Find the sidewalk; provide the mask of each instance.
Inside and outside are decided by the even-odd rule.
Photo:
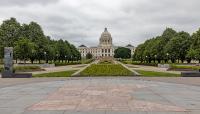
[[[132,69],[137,70],[143,70],[148,71],[161,72],[168,73],[181,74],[181,72],[179,71],[167,71],[167,69],[165,68],[160,68],[152,66],[136,65],[134,65],[126,64],[126,66]]]
[[[31,72],[29,73],[36,74],[48,73],[55,72],[67,71],[72,70],[79,70],[87,65],[85,64],[81,64],[79,65],[74,65],[62,66],[50,68],[45,68],[44,67],[45,71],[41,71]]]

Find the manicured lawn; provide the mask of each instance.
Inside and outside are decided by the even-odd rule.
[[[27,72],[40,71],[44,71],[44,69],[43,69],[39,66],[15,66],[14,68],[15,72]]]
[[[38,74],[32,76],[34,77],[70,77],[74,72],[75,74],[76,70],[71,70],[73,71],[69,71],[57,72],[50,73]]]
[[[148,71],[140,70],[136,70],[136,72],[140,73],[142,76],[147,77],[180,77],[180,74],[166,73],[160,72]]]
[[[132,76],[135,74],[133,73],[127,69],[122,66],[123,65],[115,64],[92,64],[91,66],[87,68],[79,74],[82,76]]]
[[[43,71],[45,70],[38,66],[15,66],[14,69],[15,72],[28,72],[39,71]],[[3,70],[3,66],[0,66],[0,72],[4,71]]]
[[[184,69],[187,70],[187,69],[190,70],[199,70],[200,68],[200,66],[191,66],[187,65],[189,66],[183,65],[178,65],[172,64],[171,67],[172,70],[182,69],[183,71]]]

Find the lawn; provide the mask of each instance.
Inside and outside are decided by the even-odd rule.
[[[160,72],[148,71],[140,70],[136,70],[136,72],[140,73],[142,76],[147,77],[180,77],[180,74],[166,73]]]
[[[73,71],[69,71],[55,72],[51,73],[37,74],[33,75],[33,77],[70,77],[74,72],[75,74],[76,70],[71,70]]]
[[[183,65],[178,65],[172,64],[171,67],[170,71],[171,70],[199,70],[200,68],[200,66],[191,66],[187,65],[189,66]]]
[[[122,66],[123,65],[117,64],[93,64],[80,73],[81,76],[132,76],[135,74],[133,73],[127,69]]]
[[[15,72],[29,72],[40,71],[44,71],[44,69],[43,69],[39,66],[15,66],[14,69]]]
[[[14,68],[14,72],[30,72],[39,71],[43,71],[45,70],[38,66],[15,66]],[[1,73],[4,69],[3,66],[0,66],[0,71]]]

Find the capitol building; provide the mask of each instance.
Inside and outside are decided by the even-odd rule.
[[[118,48],[120,47],[118,46],[114,46],[113,43],[113,39],[111,35],[108,31],[106,27],[103,33],[102,33],[100,38],[99,41],[99,45],[96,47],[88,47],[84,45],[79,46],[78,49],[81,54],[81,55],[84,59],[88,53],[90,53],[94,56],[93,57],[99,58],[106,57],[114,57],[114,51]],[[131,50],[131,55],[133,55],[135,50],[135,47],[129,44],[130,45],[125,46],[125,48],[127,48]]]

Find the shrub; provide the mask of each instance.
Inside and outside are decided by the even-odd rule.
[[[158,64],[156,63],[144,63],[133,62],[131,63],[135,65],[139,65],[152,66],[158,66]]]
[[[93,57],[94,56],[90,53],[87,53],[86,55],[86,59],[92,59]]]
[[[63,62],[56,62],[54,63],[56,67],[57,66],[63,66],[72,65],[81,64],[81,62],[79,61],[75,61],[77,62],[68,62],[70,63],[65,62],[61,63]]]
[[[88,64],[94,61],[96,59],[84,59],[80,62],[83,64]]]

